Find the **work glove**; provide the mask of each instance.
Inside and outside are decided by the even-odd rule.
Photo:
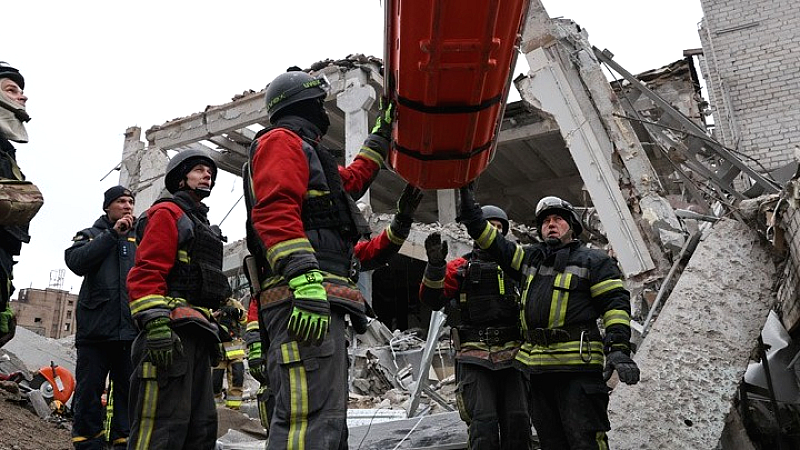
[[[150,361],[159,368],[164,369],[168,369],[172,363],[174,355],[173,352],[182,353],[183,350],[181,341],[177,334],[173,332],[169,325],[171,320],[167,317],[157,317],[147,322],[145,326],[146,336],[146,349],[148,353]]]
[[[480,207],[475,198],[473,183],[469,183],[468,185],[464,186],[459,189],[460,197],[460,208],[458,221],[468,225],[471,223],[479,221],[484,218]]]
[[[392,137],[392,125],[394,118],[394,106],[392,102],[387,99],[382,97],[379,104],[380,111],[373,128],[371,132],[387,140],[391,141]]]
[[[256,341],[248,345],[248,366],[250,375],[262,384],[266,384],[265,361],[262,354],[261,342]]]
[[[422,191],[410,184],[407,184],[397,202],[397,212],[390,226],[394,234],[405,239],[409,234],[414,214],[422,199],[423,195]]]
[[[6,322],[6,329],[9,331],[4,332],[0,332],[0,348],[1,348],[12,339],[14,339],[17,322],[16,318],[13,314]],[[0,315],[4,313],[3,311]]]
[[[289,280],[289,287],[294,293],[293,308],[288,325],[289,337],[300,342],[320,345],[328,333],[330,317],[330,307],[325,289],[322,283],[323,279],[322,273],[317,270],[312,270]]]
[[[433,232],[426,237],[424,243],[429,265],[437,267],[443,267],[446,263],[446,258],[448,251],[448,245],[447,241],[442,241],[440,232]]]
[[[640,370],[634,361],[624,352],[618,350],[612,351],[606,356],[606,362],[603,375],[605,381],[608,381],[611,377],[614,370],[617,371],[620,381],[629,385],[632,385],[638,383],[640,376]]]
[[[222,309],[223,314],[229,317],[235,321],[239,321],[242,317],[243,311],[235,306],[224,306]]]
[[[10,324],[14,316],[14,312],[11,308],[8,303],[4,311],[0,311],[0,333],[5,334],[9,333],[10,329]]]

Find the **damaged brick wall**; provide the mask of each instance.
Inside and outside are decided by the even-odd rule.
[[[798,301],[798,286],[800,286],[800,210],[790,205],[780,213],[780,229],[775,232],[782,234],[777,239],[785,240],[786,264],[782,272],[777,294],[781,317],[784,327],[791,332],[797,331],[800,327],[800,301]]]

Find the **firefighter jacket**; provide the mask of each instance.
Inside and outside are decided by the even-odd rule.
[[[126,282],[128,273],[133,266],[136,252],[136,245],[134,231],[129,231],[121,236],[113,229],[114,225],[105,214],[89,228],[80,231],[74,236],[72,246],[65,250],[65,261],[70,270],[79,276],[84,277],[79,294],[76,315],[77,329],[75,339],[76,343],[114,341],[131,341],[136,337],[137,331],[132,319],[128,302],[128,294]]]
[[[0,226],[0,268],[8,275],[12,274],[13,256],[20,254],[21,247],[23,243],[28,243],[30,239],[27,226]],[[0,136],[0,178],[16,180],[25,180],[24,176],[17,165],[16,160],[16,151],[12,143],[2,136]],[[5,309],[5,305],[0,305],[3,310]]]
[[[519,349],[521,337],[519,325],[519,292],[518,283],[505,275],[505,273],[487,252],[476,248],[472,252],[450,261],[443,267],[427,265],[420,288],[420,300],[436,311],[450,303],[459,311],[460,323],[451,336],[457,351],[456,358],[462,362],[476,364],[492,369],[509,368]]]
[[[586,248],[579,240],[555,247],[540,243],[524,247],[509,241],[484,219],[466,224],[470,235],[495,258],[508,275],[521,281],[523,287],[521,324],[524,342],[516,358],[516,363],[533,373],[560,371],[602,371],[604,362],[604,354],[613,350],[630,351],[630,296],[624,285],[616,261],[600,250]],[[606,337],[602,338],[597,324],[601,318]]]
[[[128,286],[132,316],[141,329],[152,318],[170,316],[173,328],[187,322],[196,324],[212,333],[217,340],[218,329],[211,319],[211,309],[217,308],[231,293],[227,279],[222,272],[222,237],[210,227],[206,216],[208,209],[203,203],[195,202],[187,191],[178,191],[173,198],[159,199],[137,222],[137,237],[140,241],[134,266],[128,276]]]
[[[281,118],[251,144],[249,162],[243,173],[246,180],[245,195],[248,212],[248,247],[258,263],[260,272],[261,308],[284,303],[292,299],[286,281],[311,270],[321,270],[331,306],[343,308],[347,313],[364,316],[365,302],[352,279],[355,266],[354,246],[362,236],[369,233],[369,228],[353,200],[362,196],[379,171],[388,141],[376,135],[370,135],[352,163],[347,168],[338,166],[332,154],[320,145],[320,131],[310,122],[295,115]]]

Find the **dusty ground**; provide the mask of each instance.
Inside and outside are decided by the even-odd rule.
[[[61,425],[43,420],[21,403],[15,400],[16,396],[0,388],[0,450],[72,450],[71,436],[67,426]]]

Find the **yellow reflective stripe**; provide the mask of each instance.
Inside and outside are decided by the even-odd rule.
[[[128,439],[124,437],[113,440],[113,445],[118,445],[127,443]]]
[[[226,350],[226,356],[230,359],[234,359],[238,357],[242,357],[242,359],[245,355],[245,351],[242,349],[228,349],[230,350]]]
[[[181,250],[179,249],[177,253],[178,260],[185,263],[190,263],[190,259],[187,251],[185,250]]]
[[[135,450],[146,450],[150,448],[150,443],[155,423],[155,418],[157,406],[158,392],[158,383],[156,379],[156,368],[151,362],[144,361],[142,368],[144,383],[144,394],[142,400],[141,420]]]
[[[250,321],[252,322],[248,322],[246,327],[246,331],[251,331],[258,330],[258,322],[256,321]],[[256,299],[252,299],[251,301],[257,301]]]
[[[504,273],[500,267],[498,265],[497,270],[497,275],[500,295],[505,295]]]
[[[423,280],[422,281],[423,285],[429,288],[434,289],[443,289],[444,287],[444,279],[438,280],[431,280],[426,277],[423,276]]]
[[[621,324],[621,325],[630,326],[630,316],[628,312],[623,310],[615,310],[606,311],[603,315],[603,322],[605,329],[612,325]]]
[[[387,226],[386,229],[386,233],[388,238],[392,243],[396,245],[401,246],[405,243],[405,239],[395,235],[392,231],[391,226]]]
[[[128,236],[127,241],[131,242],[135,242],[136,240],[136,238],[134,237],[129,237]]]
[[[314,197],[319,197],[330,194],[330,192],[329,191],[317,190],[309,190],[305,193],[307,198]]]
[[[609,450],[606,433],[603,431],[598,431],[595,438],[596,440],[598,450]]]
[[[590,341],[588,353],[584,347],[584,358],[591,354],[591,359],[588,363],[581,358],[579,341],[572,341],[564,343],[557,343],[546,346],[535,345],[525,342],[516,356],[516,360],[528,366],[543,366],[578,365],[583,366],[590,365],[603,367],[604,362],[603,343],[599,341]]]
[[[364,157],[374,162],[380,166],[382,166],[383,162],[383,158],[380,153],[366,146],[362,146],[359,151],[359,155]]]
[[[623,289],[624,287],[622,280],[618,279],[608,279],[591,286],[590,290],[592,297],[596,297],[615,289]]]
[[[520,270],[524,255],[524,251],[520,245],[516,243],[514,254],[512,258],[511,265],[512,268],[518,271]]]
[[[568,289],[573,275],[569,273],[557,273],[553,284],[553,288],[548,325],[548,328],[556,328],[562,326],[565,320],[569,295]]]
[[[276,267],[276,263],[278,260],[296,252],[303,252],[314,253],[314,250],[307,238],[298,238],[280,242],[267,250],[266,255],[268,261],[271,267]]]
[[[488,248],[496,238],[497,233],[498,229],[493,226],[488,221],[485,228],[479,237],[476,241],[482,249]]]
[[[132,301],[129,305],[132,314],[136,314],[145,310],[153,308],[167,308],[168,304],[164,296],[158,295],[148,295]]]
[[[459,302],[463,304],[465,304],[467,301],[467,297],[466,293],[461,292],[459,296]]]
[[[241,406],[242,402],[241,400],[236,400],[226,399],[226,401],[225,403],[227,407],[237,407],[237,408]]]
[[[299,350],[297,342],[293,341],[281,346],[284,362],[293,361],[288,365],[289,371],[289,393],[290,397],[289,426],[289,430],[287,438],[287,450],[304,450],[308,419],[308,411],[307,380],[304,366],[299,358]]]
[[[527,276],[524,287],[521,297],[521,306],[519,316],[520,314],[521,327],[524,331],[528,329],[525,314],[528,295],[528,291],[535,273]]]

